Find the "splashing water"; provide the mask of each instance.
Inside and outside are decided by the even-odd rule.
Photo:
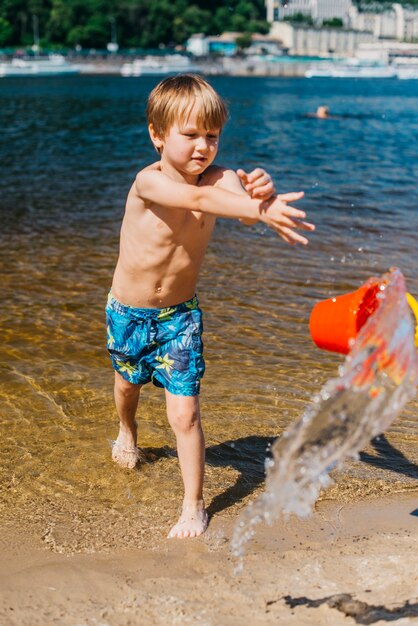
[[[308,406],[303,415],[272,447],[272,459],[267,462],[266,490],[254,503],[245,509],[238,522],[231,543],[233,554],[242,558],[244,545],[255,534],[255,527],[261,520],[271,524],[280,514],[296,514],[301,517],[309,515],[321,489],[332,484],[328,474],[347,459],[356,457],[361,449],[374,437],[382,433],[398,415],[408,400],[414,396],[418,379],[418,355],[414,342],[414,326],[407,302],[405,284],[402,273],[396,268],[379,278],[370,279],[369,284],[379,282],[378,306],[361,330],[337,377],[329,380]]]

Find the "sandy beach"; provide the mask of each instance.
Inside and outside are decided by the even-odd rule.
[[[313,515],[304,521],[293,517],[288,522],[280,521],[270,527],[260,526],[254,539],[247,545],[241,571],[236,574],[237,560],[231,555],[229,542],[235,521],[221,515],[214,519],[204,537],[189,541],[170,541],[157,536],[147,549],[134,549],[88,554],[58,554],[45,538],[22,536],[17,527],[2,534],[1,588],[0,623],[5,626],[46,626],[54,624],[69,626],[127,626],[131,624],[195,624],[231,626],[247,622],[256,625],[278,624],[304,626],[367,624],[383,625],[393,621],[399,626],[418,623],[418,569],[416,556],[418,537],[418,492],[413,492],[347,505],[326,500],[319,503]]]

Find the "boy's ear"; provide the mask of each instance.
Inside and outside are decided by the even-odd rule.
[[[160,153],[163,147],[163,141],[157,134],[154,129],[152,124],[149,124],[148,128],[150,137],[153,144],[158,153]]]

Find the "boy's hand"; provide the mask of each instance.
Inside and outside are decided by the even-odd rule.
[[[263,168],[257,168],[248,174],[242,169],[238,169],[236,173],[239,177],[244,188],[249,195],[253,198],[263,200],[267,200],[276,193],[271,177]]]
[[[304,196],[304,192],[297,192],[278,195],[262,203],[261,208],[260,220],[273,229],[287,242],[291,244],[300,243],[306,245],[309,240],[298,233],[293,229],[300,229],[310,231],[316,230],[313,224],[303,221],[306,216],[305,212],[287,205],[288,202],[293,202],[300,199]]]

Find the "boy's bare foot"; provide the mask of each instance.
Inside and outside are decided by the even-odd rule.
[[[132,469],[136,466],[137,462],[144,460],[144,456],[141,450],[137,448],[136,444],[137,430],[137,424],[135,423],[132,428],[120,427],[119,433],[117,439],[112,444],[112,459],[122,467]]]
[[[126,448],[119,444],[117,440],[112,443],[112,459],[123,468],[133,469],[139,461],[143,461],[144,459],[143,455],[140,450],[136,447]]]
[[[208,525],[208,517],[203,501],[198,501],[197,503],[189,504],[183,504],[183,507],[181,515],[178,521],[169,532],[168,538],[194,538],[204,533]]]

